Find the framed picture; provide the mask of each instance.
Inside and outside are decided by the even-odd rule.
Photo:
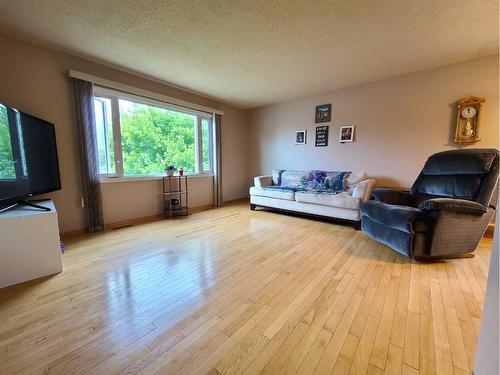
[[[328,140],[329,126],[320,126],[316,127],[316,132],[315,147],[323,147],[328,146]]]
[[[305,130],[298,130],[297,132],[296,130],[295,143],[297,145],[307,144],[306,143],[306,135],[307,131]]]
[[[331,120],[331,109],[332,105],[330,104],[322,104],[324,105],[320,105],[316,106],[315,117],[315,123],[319,123],[330,122]]]
[[[342,143],[349,142],[353,142],[354,138],[354,132],[355,126],[343,126],[340,128],[339,135],[339,142]]]

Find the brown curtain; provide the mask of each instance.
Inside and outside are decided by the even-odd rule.
[[[213,136],[214,144],[214,186],[213,190],[214,194],[213,201],[213,205],[216,207],[221,206],[223,201],[222,198],[222,171],[221,148],[221,136],[222,116],[218,114],[215,114],[214,119],[214,138]]]
[[[92,83],[84,80],[74,79],[75,106],[76,120],[80,140],[81,168],[85,210],[89,232],[96,232],[104,229],[101,189],[99,177],[98,154],[96,140],[96,131],[93,101],[93,87]]]

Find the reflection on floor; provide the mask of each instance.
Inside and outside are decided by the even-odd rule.
[[[410,261],[349,227],[308,219],[261,211],[250,212],[247,203],[239,203],[203,212],[176,221],[161,221],[85,237],[67,242],[63,274],[0,290],[0,373],[101,374],[127,373],[218,374],[248,373],[359,374],[415,374],[419,373],[466,374],[472,367],[479,328],[492,240],[483,240],[474,258],[430,264]]]

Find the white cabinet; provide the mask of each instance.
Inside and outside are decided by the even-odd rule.
[[[0,213],[0,288],[49,275],[62,271],[62,262],[57,214],[53,202],[48,200],[36,204],[51,208],[50,212],[24,206],[20,206],[8,211]]]

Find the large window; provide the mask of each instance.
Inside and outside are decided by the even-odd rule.
[[[94,95],[94,104],[99,167],[100,174],[112,177],[151,176],[163,174],[167,164],[174,164],[176,168],[183,167],[186,173],[209,173],[212,169],[212,118],[211,114],[169,105],[157,101],[119,93],[96,87]]]

